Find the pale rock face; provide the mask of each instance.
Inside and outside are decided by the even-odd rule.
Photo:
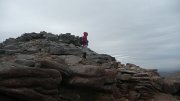
[[[73,55],[62,55],[60,56],[59,57],[59,58],[64,59],[67,64],[70,65],[75,65],[79,63],[82,59],[81,57]]]

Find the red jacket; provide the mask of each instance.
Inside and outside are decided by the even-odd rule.
[[[88,40],[87,39],[88,33],[86,32],[83,33],[84,35],[82,39],[82,45],[84,46],[88,44]]]

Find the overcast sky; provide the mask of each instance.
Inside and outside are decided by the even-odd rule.
[[[117,60],[123,63],[133,63],[145,68],[171,69],[180,69],[180,0],[0,0],[0,42],[10,37],[16,37],[26,32],[37,32],[44,31],[51,32],[56,34],[63,33],[71,33],[76,35],[81,36],[84,31],[87,31],[89,34],[88,38],[90,43],[89,46],[91,49],[99,53],[104,53],[109,54],[116,57]]]

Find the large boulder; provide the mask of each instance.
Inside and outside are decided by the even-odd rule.
[[[16,39],[12,38],[8,39],[2,43],[0,43],[0,101],[67,101],[145,101],[148,99],[153,97],[156,92],[160,92],[169,93],[177,95],[180,93],[179,81],[168,84],[170,80],[164,81],[160,76],[157,69],[144,69],[134,64],[128,63],[126,65],[116,61],[115,57],[105,54],[99,54],[93,51],[88,48],[87,53],[87,58],[85,59],[82,58],[82,48],[80,44],[80,38],[69,33],[57,35],[43,31],[39,33],[31,32],[33,33],[26,33]]]
[[[50,46],[49,49],[49,53],[55,55],[61,55],[65,53],[65,51],[63,47],[61,46]]]
[[[13,44],[17,42],[18,41],[14,38],[8,38],[10,39],[6,39],[3,43],[5,45]]]
[[[74,44],[76,46],[80,46],[80,38],[76,36],[72,35],[70,34],[72,33],[68,33],[64,34],[60,34],[59,36],[59,40],[65,43],[72,44]]]
[[[60,72],[64,78],[67,77],[71,77],[71,76],[73,72],[71,69],[69,69],[68,65],[59,63],[55,61],[44,59],[38,61],[40,61],[40,68],[45,68],[54,69]]]
[[[15,39],[20,42],[33,40],[34,39],[43,39],[44,38],[42,33],[37,33],[34,32],[30,33],[26,33]]]
[[[58,92],[58,86],[62,80],[60,72],[56,71],[58,70],[50,69],[44,69],[32,67],[28,67],[23,65],[15,64],[17,63],[5,62],[1,62],[0,65],[0,78],[1,76],[0,85],[0,96],[4,96],[3,97],[3,99],[7,99],[9,98],[15,100],[13,99],[20,101],[58,101],[59,97]]]
[[[115,84],[115,79],[116,71],[112,70],[106,70],[97,66],[87,65],[79,65],[75,66],[70,66],[70,68],[73,72],[74,75],[70,78],[68,84],[73,86],[82,87],[92,88],[92,89],[108,91],[112,91]]]

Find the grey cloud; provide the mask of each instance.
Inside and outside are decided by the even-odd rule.
[[[57,34],[62,33],[70,32],[73,34],[81,36],[84,31],[89,32],[89,47],[99,53],[105,53],[110,54],[117,57],[117,59],[125,63],[128,62],[136,63],[143,66],[148,67],[162,68],[175,67],[173,68],[180,66],[176,61],[180,61],[179,55],[180,47],[180,39],[179,41],[180,33],[180,11],[179,13],[180,1],[178,0],[112,0],[74,0],[76,1],[64,0],[28,0],[0,0],[0,40],[1,41],[9,37],[16,37],[23,33],[28,32],[38,32],[43,30]]]

